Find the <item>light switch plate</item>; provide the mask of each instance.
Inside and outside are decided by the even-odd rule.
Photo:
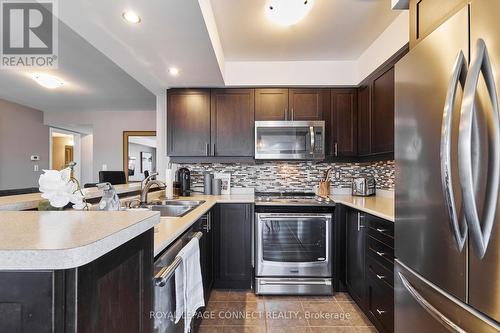
[[[391,0],[391,8],[394,10],[405,10],[409,9],[409,0]]]

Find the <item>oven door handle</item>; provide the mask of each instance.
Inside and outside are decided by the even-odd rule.
[[[301,219],[328,219],[328,220],[332,219],[332,215],[319,215],[321,216],[315,215],[305,215],[303,216],[289,216],[269,217],[263,217],[259,216],[258,219],[260,221],[266,221],[273,220],[271,221],[280,220]]]
[[[321,281],[315,280],[307,280],[287,281],[288,280],[280,281],[269,281],[263,280],[259,281],[260,286],[261,285],[331,285],[331,281],[326,279]]]

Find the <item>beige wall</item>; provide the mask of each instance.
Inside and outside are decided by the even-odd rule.
[[[44,122],[46,125],[78,131],[77,128],[85,128],[87,132],[82,132],[86,134],[91,134],[92,153],[90,157],[85,153],[89,151],[82,146],[82,183],[98,181],[98,171],[102,169],[102,165],[106,163],[108,171],[123,170],[123,131],[156,131],[156,111],[105,111],[69,112],[44,112]],[[91,171],[86,163],[90,158],[92,161]]]
[[[4,100],[0,98],[0,190],[31,187],[38,187],[38,179],[43,169],[49,168],[49,128],[43,124],[43,112],[38,110]],[[40,161],[34,162],[30,160],[30,155],[40,155]],[[34,168],[35,163],[39,166],[39,171],[35,173]]]

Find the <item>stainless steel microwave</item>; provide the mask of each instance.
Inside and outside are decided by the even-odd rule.
[[[325,121],[255,121],[255,159],[260,160],[323,160],[325,157]]]

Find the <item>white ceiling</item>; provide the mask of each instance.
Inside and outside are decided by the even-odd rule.
[[[216,58],[198,0],[151,0],[147,1],[127,0],[110,0],[106,1],[88,0],[73,0],[69,1],[59,1],[59,17],[63,21],[146,87],[154,93],[164,93],[166,88],[173,86],[223,86],[223,80],[220,68]],[[141,24],[131,25],[124,21],[121,15],[126,10],[134,10],[142,19]],[[171,65],[177,67],[182,71],[178,77],[173,77],[168,74],[168,69]]]
[[[253,75],[260,73],[280,78],[279,84],[311,85],[352,83],[356,78],[348,79],[337,70],[325,70],[342,67],[357,78],[357,73],[345,66],[344,60],[355,61],[400,13],[390,11],[390,0],[315,0],[315,5],[305,20],[290,28],[278,27],[269,22],[264,13],[265,0],[151,0],[147,1],[127,0],[73,0],[59,2],[59,69],[50,71],[65,81],[65,86],[51,91],[38,85],[23,71],[0,71],[0,97],[44,111],[132,110],[156,110],[156,94],[163,94],[168,87],[215,87],[227,85],[241,85],[266,81],[264,75]],[[274,61],[281,61],[283,65],[297,66],[290,60],[301,61],[302,71],[286,70],[301,77],[288,82],[287,76],[273,75]],[[123,21],[121,14],[130,9],[136,11],[142,19],[141,24],[133,25]],[[327,76],[329,80],[318,80],[311,74],[311,68]],[[173,65],[181,70],[178,77],[171,76],[167,71]],[[248,70],[256,66],[258,70]]]
[[[60,78],[64,81],[64,86],[51,90],[38,85],[29,75],[32,71],[14,69],[0,70],[0,98],[8,100],[44,111],[97,111],[132,110],[139,111],[156,109],[156,99],[154,95],[118,66],[64,24],[59,23],[59,64],[58,69],[53,69],[47,72]]]
[[[225,59],[229,61],[301,61],[324,60],[356,60],[400,13],[391,10],[391,0],[315,0],[315,3],[307,17],[292,27],[282,27],[269,21],[264,12],[266,0],[211,0],[213,10],[224,54]]]

